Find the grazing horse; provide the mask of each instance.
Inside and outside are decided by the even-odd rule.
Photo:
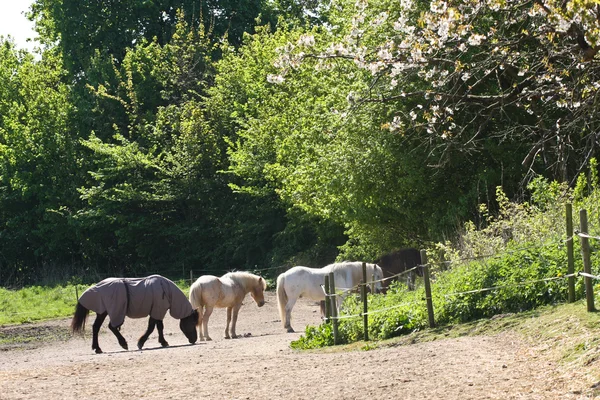
[[[310,268],[302,266],[296,266],[279,275],[277,279],[277,291],[278,307],[283,325],[287,332],[295,332],[291,326],[291,312],[298,298],[303,297],[319,301],[325,300],[325,295],[322,286],[324,283],[324,279],[330,272],[334,272],[334,279],[337,288],[346,289],[352,289],[361,282],[363,277],[362,270],[362,262],[343,262],[328,265],[322,268]],[[375,283],[376,291],[381,290],[381,283],[380,281],[383,277],[383,273],[380,267],[375,264],[367,264],[367,277],[375,276]],[[337,301],[338,309],[349,291],[345,290],[341,297],[337,297]]]
[[[168,309],[173,318],[180,319],[180,328],[192,345],[197,341],[196,326],[198,322],[198,313],[192,307],[182,291],[170,280],[159,275],[152,275],[145,278],[108,278],[87,289],[79,298],[71,324],[72,332],[77,333],[84,330],[86,320],[90,310],[94,311],[97,315],[93,327],[92,348],[97,353],[103,353],[98,343],[98,333],[107,315],[110,317],[109,328],[117,338],[121,347],[127,350],[128,346],[125,338],[121,335],[120,330],[126,316],[130,318],[143,318],[150,315],[147,331],[139,339],[137,345],[140,350],[156,326],[158,330],[160,344],[164,347],[169,346],[163,335],[163,319]]]
[[[420,251],[414,248],[406,248],[382,256],[376,263],[381,266],[385,279],[411,269],[421,264],[421,260]],[[406,279],[407,285],[410,291],[414,289],[414,282],[417,275],[423,277],[423,272],[421,268],[416,269],[407,274]],[[398,280],[398,277],[391,279],[386,279],[383,284],[384,291],[386,291],[392,281]]]
[[[208,320],[213,311],[214,307],[223,308],[227,308],[227,322],[224,336],[226,339],[238,337],[235,330],[238,314],[246,294],[250,292],[252,297],[259,307],[264,306],[264,291],[266,288],[266,282],[262,277],[246,272],[231,272],[219,277],[208,275],[202,276],[195,281],[190,288],[189,296],[189,300],[193,308],[197,309],[199,316],[200,340],[212,341],[208,333]],[[231,330],[228,329],[231,321]]]

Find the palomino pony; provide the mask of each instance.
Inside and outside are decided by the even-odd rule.
[[[249,292],[259,307],[264,306],[264,291],[266,288],[266,282],[262,277],[246,272],[231,272],[224,275],[220,278],[210,275],[202,276],[195,281],[190,288],[189,299],[193,308],[197,310],[199,315],[200,335],[200,340],[212,340],[208,333],[208,320],[213,311],[214,307],[223,308],[227,308],[227,322],[224,336],[226,339],[233,338],[237,338],[235,330],[239,310],[246,295]],[[231,330],[228,329],[231,321]]]
[[[147,331],[140,338],[137,343],[138,349],[142,348],[152,331],[157,327],[159,336],[159,343],[164,347],[169,346],[163,335],[163,320],[168,310],[173,318],[180,319],[180,328],[192,345],[197,339],[196,326],[198,322],[198,313],[194,310],[182,291],[170,280],[159,275],[152,275],[145,278],[108,278],[87,289],[79,298],[71,324],[71,332],[80,332],[84,330],[86,320],[90,310],[94,311],[97,315],[93,327],[92,348],[97,354],[102,353],[98,343],[98,333],[107,315],[110,317],[109,328],[117,338],[121,347],[127,350],[128,346],[126,341],[119,331],[126,316],[130,318],[143,318],[150,315]]]
[[[331,264],[319,269],[300,266],[294,267],[279,275],[277,279],[277,292],[278,306],[283,325],[287,332],[295,332],[291,326],[291,312],[298,298],[303,297],[319,301],[325,300],[325,296],[322,286],[324,283],[324,279],[330,272],[334,272],[334,279],[337,288],[346,289],[342,295],[337,298],[338,309],[341,304],[349,292],[348,289],[352,289],[361,282],[363,277],[362,268],[362,262],[343,262]],[[368,277],[375,276],[375,287],[378,292],[381,288],[381,280],[383,276],[383,272],[379,266],[375,264],[366,264]]]

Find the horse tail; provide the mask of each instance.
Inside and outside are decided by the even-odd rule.
[[[201,285],[197,282],[195,282],[191,285],[189,295],[189,300],[192,306],[192,308],[197,309],[202,306],[201,305],[201,293],[202,289]]]
[[[285,288],[285,274],[283,273],[278,276],[277,281],[276,294],[277,292],[278,307],[282,323],[286,328],[286,312],[285,308],[288,301],[288,297]]]
[[[86,320],[89,313],[89,309],[85,308],[82,304],[78,302],[71,322],[71,329],[72,333],[78,333],[84,331],[85,325]]]

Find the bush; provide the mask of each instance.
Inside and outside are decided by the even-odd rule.
[[[573,191],[565,185],[547,181],[542,178],[534,179],[529,186],[532,202],[519,204],[509,201],[499,187],[497,191],[498,214],[490,217],[486,206],[479,208],[486,226],[478,228],[470,221],[455,244],[437,243],[428,253],[432,265],[439,260],[439,251],[443,250],[445,260],[449,260],[450,268],[432,267],[432,294],[436,323],[440,325],[465,322],[480,318],[488,318],[496,314],[520,312],[533,309],[540,306],[565,301],[567,297],[567,258],[565,234],[566,230],[564,212],[566,202],[573,202],[573,210],[588,209],[589,221],[600,221],[598,177],[595,160],[590,163],[593,169],[589,183],[583,174]],[[422,283],[411,293],[396,283],[386,295],[369,295],[369,337],[373,340],[382,340],[429,326]],[[331,328],[325,324],[318,328],[308,327],[304,336],[292,344],[294,348],[311,348],[331,345],[333,341]],[[363,319],[358,317],[339,320],[340,344],[363,339]],[[363,306],[355,296],[344,303],[344,315],[359,315]],[[575,271],[583,270],[580,254],[580,241],[574,238]],[[598,274],[600,255],[592,252],[593,274]],[[581,298],[584,292],[583,279],[576,279],[576,297]],[[600,227],[590,222],[590,234],[600,231]],[[574,227],[578,217],[574,215]]]

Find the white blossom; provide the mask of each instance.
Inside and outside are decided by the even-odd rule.
[[[376,27],[381,25],[382,24],[386,21],[388,17],[388,13],[386,12],[381,12],[371,23],[372,25]]]
[[[481,43],[486,37],[485,35],[476,34],[472,34],[469,38],[468,41],[469,45],[474,46],[480,45]]]
[[[391,123],[390,124],[390,130],[397,130],[405,126],[400,116],[394,116],[394,117]]]
[[[313,35],[306,34],[302,34],[304,35],[301,35],[298,41],[298,45],[301,46],[311,47],[315,45],[315,39]]]
[[[430,9],[433,13],[442,14],[446,12],[447,8],[447,3],[444,1],[442,1],[435,0],[430,3]]]
[[[268,74],[267,77],[267,81],[270,83],[280,84],[284,82],[284,77],[280,75]]]

